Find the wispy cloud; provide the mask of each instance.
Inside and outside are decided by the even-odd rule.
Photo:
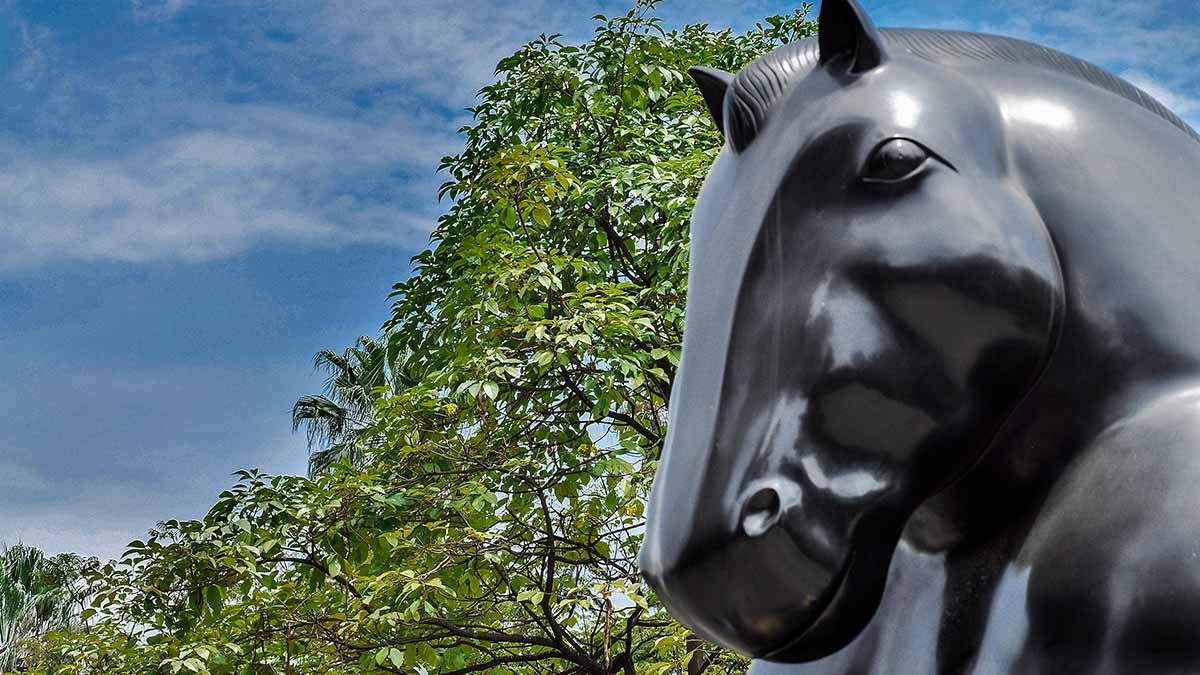
[[[1130,69],[1119,73],[1122,77],[1152,96],[1184,119],[1193,120],[1200,118],[1200,98],[1183,94],[1173,90],[1149,74],[1143,71]]]
[[[28,152],[12,141],[0,146],[0,267],[30,266],[55,259],[141,261],[165,259],[206,260],[235,254],[255,245],[278,241],[324,247],[371,241],[413,248],[423,246],[436,214],[424,196],[434,191],[436,160],[458,145],[452,132],[419,127],[399,118],[380,125],[302,113],[274,106],[224,104],[205,107],[206,128],[179,133],[117,155],[88,158]],[[417,179],[402,182],[388,177],[395,172],[413,173]]]
[[[165,21],[170,20],[194,3],[194,0],[130,0],[133,14],[136,20],[145,22],[150,21]]]
[[[24,89],[32,89],[45,77],[53,57],[53,36],[49,28],[26,21],[17,21],[20,43],[20,55],[16,65],[9,77],[15,84]]]
[[[443,104],[465,105],[479,88],[490,80],[495,64],[519,45],[544,32],[560,32],[586,28],[589,15],[595,12],[595,3],[535,1],[518,3],[498,2],[447,3],[440,0],[411,0],[400,4],[391,0],[348,0],[305,9],[288,5],[275,16],[295,33],[302,48],[342,62],[355,80],[381,82],[398,82]]]
[[[1200,33],[1194,11],[1180,11],[1180,5],[1163,0],[1070,0],[1066,2],[1034,4],[1004,0],[998,5],[1010,17],[1001,23],[983,22],[973,27],[978,30],[1011,35],[1047,45],[1093,62],[1120,74],[1158,99],[1183,117],[1197,117],[1196,99],[1182,92],[1200,91],[1200,72],[1194,67],[1200,60]]]
[[[435,201],[437,159],[460,148],[457,130],[478,89],[492,79],[495,62],[543,31],[567,33],[569,39],[586,39],[599,6],[589,0],[449,3],[438,0],[347,0],[334,3],[268,3],[251,10],[238,1],[225,4],[220,17],[247,16],[209,42],[192,39],[159,42],[106,63],[55,67],[47,57],[55,48],[50,31],[29,25],[23,81],[43,83],[39,106],[27,114],[42,142],[0,134],[0,268],[30,267],[55,260],[111,260],[135,263],[158,260],[213,260],[276,241],[321,248],[369,241],[420,249],[441,208]],[[162,21],[187,14],[191,0],[130,0],[133,13],[141,21]]]
[[[27,268],[56,260],[110,260],[130,262],[219,259],[275,241],[315,248],[370,242],[412,249],[422,248],[441,208],[436,202],[437,160],[462,146],[456,132],[477,89],[488,80],[496,60],[535,33],[554,5],[539,13],[498,3],[482,3],[483,11],[428,1],[404,4],[369,0],[317,5],[284,4],[256,16],[262,23],[221,44],[182,40],[85,68],[62,66],[49,77],[46,54],[55,49],[50,31],[26,24],[27,62],[20,71],[23,83],[45,82],[38,107],[26,113],[39,139],[0,133],[0,269]],[[188,2],[135,0],[132,7],[140,19],[165,19],[185,9]],[[213,67],[229,68],[230,60],[248,66],[235,77],[213,79]],[[288,33],[284,41],[267,36]]]
[[[594,14],[623,15],[634,2],[598,2],[594,0],[527,0],[521,3],[490,0],[450,3],[439,0],[345,0],[310,6],[281,5],[275,16],[293,31],[303,48],[347,64],[356,79],[383,82],[404,82],[406,86],[449,106],[468,105],[478,89],[492,80],[495,63],[540,34],[561,34],[569,41],[587,40],[592,31]],[[747,25],[765,16],[786,11],[777,1],[753,0],[731,3],[714,0],[669,0],[661,4],[657,13],[671,24],[710,22],[714,25]]]
[[[1191,69],[1200,50],[1200,34],[1195,29],[1194,17],[1179,16],[1162,0],[1131,2],[1127,0],[1073,0],[1052,5],[1032,5],[1022,2],[1005,23],[984,25],[990,31],[1012,34],[1054,46],[1091,61],[1108,65],[1160,69]]]

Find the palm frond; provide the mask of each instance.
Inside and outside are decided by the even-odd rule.
[[[355,466],[364,466],[372,454],[370,449],[379,440],[366,438],[375,421],[377,399],[382,395],[396,395],[418,384],[423,378],[419,361],[407,350],[400,350],[386,332],[380,339],[361,335],[351,347],[340,353],[329,350],[319,351],[314,357],[314,368],[328,372],[321,395],[305,396],[298,399],[292,410],[292,431],[305,428],[310,453],[309,474],[313,476],[326,470],[344,458]]]
[[[25,642],[46,632],[70,627],[80,596],[75,586],[76,580],[69,577],[63,555],[48,559],[38,548],[18,544],[11,546],[0,545],[0,672],[12,672],[21,667]]]

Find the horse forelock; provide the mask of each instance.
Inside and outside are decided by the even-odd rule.
[[[1088,62],[1055,50],[1022,40],[1002,36],[955,31],[916,29],[880,29],[885,46],[934,63],[947,64],[966,62],[1002,62],[1032,66],[1065,74],[1099,87],[1128,100],[1155,114],[1190,136],[1193,140],[1200,141],[1200,135],[1185,122],[1150,95],[1128,82]],[[810,38],[785,45],[756,59],[738,73],[728,91],[724,105],[725,133],[737,151],[741,151],[752,142],[766,123],[773,105],[819,62],[818,39]]]

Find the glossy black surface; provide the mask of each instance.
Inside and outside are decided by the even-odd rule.
[[[970,34],[874,28],[854,0],[825,0],[818,39],[788,46],[734,76],[705,68],[693,73],[727,141],[705,183],[694,212],[684,351],[670,407],[670,433],[653,489],[641,562],[644,574],[672,614],[703,637],[755,657],[754,675],[905,673],[1200,673],[1200,143],[1194,133],[1152,99],[1094,67],[1025,42]]]

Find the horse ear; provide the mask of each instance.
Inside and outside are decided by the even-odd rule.
[[[702,95],[706,105],[718,129],[723,135],[725,134],[723,113],[725,95],[728,88],[733,81],[734,75],[725,71],[704,67],[696,66],[689,68],[688,72],[696,83]]]
[[[818,35],[820,64],[824,64],[839,56],[850,55],[850,72],[859,73],[875,68],[885,61],[886,57],[881,38],[873,23],[856,0],[823,0],[820,8]]]

